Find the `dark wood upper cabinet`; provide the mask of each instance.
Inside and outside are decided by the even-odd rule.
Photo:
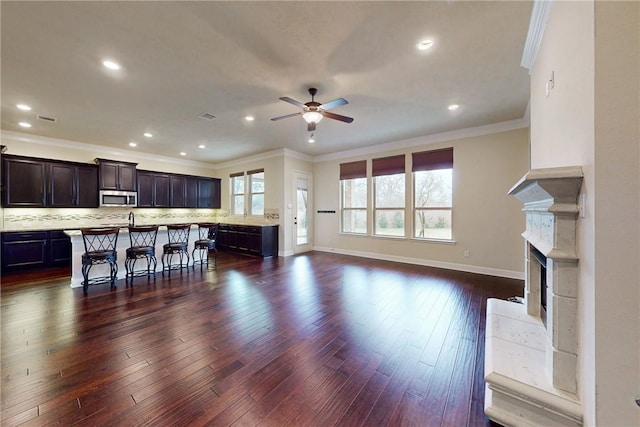
[[[98,167],[91,165],[79,165],[77,168],[77,184],[76,197],[77,205],[75,206],[89,208],[91,207],[99,207],[98,184]]]
[[[198,208],[198,178],[194,176],[189,176],[185,178],[186,196],[185,207],[194,208]]]
[[[184,176],[174,175],[169,176],[170,186],[170,207],[186,207],[186,179]]]
[[[166,174],[162,174],[150,171],[138,171],[137,175],[138,187],[138,207],[170,207],[170,175]]]
[[[163,174],[154,174],[154,206],[157,207],[170,207],[170,179],[169,175]]]
[[[138,207],[154,207],[154,202],[153,173],[140,171],[137,173],[138,189]]]
[[[220,208],[221,204],[220,192],[221,188],[221,180],[216,178],[208,178],[198,177],[198,201],[197,208]]]
[[[136,168],[137,164],[133,163],[121,162],[104,159],[95,159],[99,166],[100,190],[136,191],[137,187],[137,177]]]
[[[74,207],[76,199],[75,193],[77,182],[76,172],[77,168],[73,165],[67,164],[54,164],[49,164],[49,175],[48,198],[47,205],[51,207]]]
[[[68,163],[52,163],[49,165],[47,206],[52,207],[98,207],[98,171],[97,167],[90,165],[80,165]]]
[[[43,159],[12,157],[3,157],[4,183],[4,197],[3,201],[5,207],[98,207],[98,189],[97,184],[98,170],[96,166],[79,164],[68,162],[47,161]]]
[[[46,207],[46,175],[47,163],[34,159],[3,157],[3,205],[6,207]]]

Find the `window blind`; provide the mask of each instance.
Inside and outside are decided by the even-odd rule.
[[[392,175],[406,172],[405,171],[405,154],[400,155],[382,158],[372,159],[372,176]]]
[[[453,148],[442,149],[420,152],[416,153],[412,153],[412,172],[445,169],[449,169],[453,168]]]
[[[362,178],[366,178],[366,160],[361,160],[363,161],[358,161],[340,164],[340,180],[349,179]]]

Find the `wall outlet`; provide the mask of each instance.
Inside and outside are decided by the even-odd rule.
[[[463,253],[464,257],[470,257],[470,252],[469,250],[465,250]]]

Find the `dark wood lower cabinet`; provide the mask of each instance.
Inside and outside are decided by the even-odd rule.
[[[277,256],[278,252],[278,225],[262,226],[237,225],[229,224],[221,224],[219,230],[217,245],[218,247],[249,255],[265,257]]]
[[[70,238],[60,230],[52,231],[14,232],[6,232],[2,233],[2,274],[23,271],[30,271],[54,267],[61,267],[70,266],[71,262],[71,245]]]

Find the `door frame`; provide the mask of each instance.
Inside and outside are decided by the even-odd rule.
[[[311,172],[299,171],[295,170],[292,174],[292,202],[293,207],[292,226],[293,228],[292,239],[293,255],[297,254],[312,251],[313,249],[313,177]],[[307,203],[308,223],[308,240],[307,244],[302,245],[298,245],[297,240],[297,192],[298,188],[297,183],[299,178],[306,179],[308,183],[308,199]]]

